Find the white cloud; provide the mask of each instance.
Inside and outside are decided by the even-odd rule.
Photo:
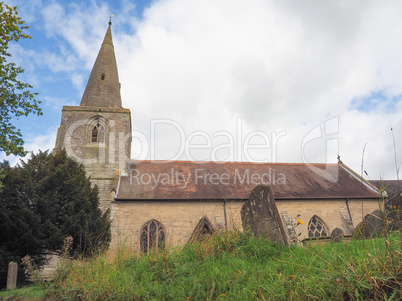
[[[12,166],[20,162],[20,160],[26,161],[29,160],[31,152],[36,153],[40,152],[38,150],[44,151],[49,150],[50,152],[54,148],[57,131],[57,129],[53,128],[48,130],[47,134],[26,137],[25,142],[24,149],[29,152],[24,158],[21,158],[13,155],[7,156],[3,153],[0,153],[0,159],[1,161],[5,160],[9,161]]]
[[[123,105],[131,109],[133,129],[150,135],[150,119],[167,118],[179,123],[187,135],[198,130],[212,134],[220,130],[231,132],[235,137],[237,117],[242,117],[244,135],[254,131],[265,131],[269,136],[274,132],[287,132],[278,142],[276,160],[284,162],[302,162],[302,140],[313,129],[333,117],[339,116],[339,153],[344,162],[359,172],[363,147],[368,142],[363,163],[372,180],[382,176],[395,178],[392,141],[389,125],[393,126],[397,144],[398,160],[402,163],[402,102],[398,96],[402,94],[402,41],[400,37],[402,29],[402,20],[399,15],[402,3],[391,1],[282,1],[198,0],[174,0],[156,1],[147,8],[142,19],[134,17],[136,7],[125,0],[126,9],[115,13],[113,35],[122,89]],[[68,4],[56,1],[42,6],[43,27],[50,38],[58,43],[60,50],[52,57],[50,48],[46,63],[53,72],[67,72],[74,86],[80,90],[94,62],[106,29],[105,16],[109,15],[112,7],[102,2],[92,2],[87,5]],[[166,158],[177,151],[177,137],[166,128],[158,137],[158,158]],[[326,158],[326,139],[306,145],[307,156],[310,161],[336,161],[337,151],[330,150],[331,158]],[[374,110],[358,111],[351,105],[353,100],[359,99],[364,102],[367,97],[379,91],[394,103],[380,98]],[[134,152],[139,145],[133,144]]]
[[[35,153],[39,151],[40,150],[44,151],[48,150],[52,151],[55,145],[57,130],[56,128],[51,128],[53,129],[49,129],[48,133],[43,135],[39,135],[34,137],[28,137],[27,141],[26,142],[25,149],[31,151]]]
[[[131,52],[125,50],[125,56],[117,56],[120,63],[120,77],[123,84],[123,103],[133,111],[133,126],[147,131],[147,120],[160,117],[170,118],[180,123],[188,134],[196,130],[203,130],[211,134],[221,129],[233,132],[237,116],[241,116],[249,131],[287,131],[287,136],[278,142],[278,161],[300,162],[302,158],[301,144],[305,135],[316,126],[335,116],[340,118],[339,146],[340,154],[346,163],[356,169],[360,166],[362,147],[368,142],[365,161],[371,177],[378,178],[381,172],[392,179],[392,157],[388,157],[387,137],[390,119],[394,120],[394,132],[402,133],[400,102],[397,112],[366,113],[348,110],[352,100],[382,90],[391,97],[401,94],[401,73],[400,53],[402,45],[394,39],[402,24],[395,2],[378,3],[373,1],[360,4],[344,1],[330,2],[305,1],[297,2],[280,2],[254,1],[246,5],[241,1],[185,1],[173,0],[155,3],[146,13],[144,20],[137,25],[137,33],[130,42],[126,40],[121,45],[118,36],[116,48],[131,46]],[[159,156],[175,153],[175,147],[170,136],[161,135]],[[325,161],[325,142],[312,149],[311,157],[317,161]],[[336,151],[334,156],[329,161],[336,161]],[[402,150],[402,145],[400,141],[397,147]]]

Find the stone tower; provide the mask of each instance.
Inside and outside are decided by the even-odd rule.
[[[62,119],[57,135],[55,150],[66,149],[68,155],[83,163],[87,173],[91,178],[92,183],[97,185],[99,189],[100,205],[103,210],[109,208],[114,196],[112,191],[115,177],[121,172],[127,172],[131,149],[131,119],[130,110],[122,107],[118,74],[111,32],[111,21],[108,28],[88,81],[80,106],[64,106],[62,112]]]

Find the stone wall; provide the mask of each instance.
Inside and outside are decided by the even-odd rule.
[[[68,155],[83,163],[88,177],[91,176],[92,183],[99,186],[100,207],[104,210],[110,207],[111,200],[113,199],[111,193],[115,176],[116,170],[126,171],[130,159],[131,145],[131,119],[129,110],[122,108],[106,108],[75,106],[63,106],[61,124],[57,136],[55,150],[62,149],[66,149]],[[95,143],[91,141],[93,124],[98,122],[101,123],[105,129],[104,143]]]
[[[228,229],[237,229],[242,231],[241,209],[245,201],[227,201],[224,205],[224,201],[113,201],[112,206],[112,249],[124,244],[139,252],[140,230],[147,221],[154,219],[162,223],[166,231],[166,245],[169,247],[181,245],[187,243],[201,218],[206,216],[217,230],[225,228],[225,212],[224,207],[226,207],[226,223]],[[294,218],[299,214],[304,223],[296,228],[296,232],[301,234],[300,239],[308,237],[308,222],[315,214],[323,221],[328,228],[328,236],[334,228],[346,229],[344,217],[349,217],[345,200],[299,200],[293,201],[277,200],[276,203],[279,213],[287,212],[288,217]],[[354,226],[361,222],[362,218],[361,208],[362,200],[350,200],[349,204]],[[378,208],[378,200],[364,200],[363,217],[367,214]]]
[[[179,201],[175,202],[167,201],[152,201],[124,202],[116,201],[112,203],[112,248],[124,244],[128,245],[138,251],[139,247],[140,232],[143,225],[149,220],[154,219],[162,223],[166,231],[166,245],[170,247],[184,244],[188,242],[195,228],[201,219],[205,216],[209,219],[216,230],[225,229],[225,211],[224,206],[226,206],[226,223],[228,229],[241,229],[241,219],[240,212],[243,202],[228,202],[214,201],[203,202],[199,201]]]
[[[299,219],[305,223],[298,226],[296,229],[297,234],[301,233],[300,239],[307,238],[308,236],[308,223],[314,215],[318,216],[325,224],[328,228],[330,234],[335,228],[339,228],[343,229],[346,235],[352,234],[352,231],[347,231],[347,223],[344,219],[349,220],[349,215],[345,199],[335,200],[297,200],[293,201],[283,200],[276,200],[276,204],[280,213],[286,210],[289,217],[294,218],[300,213]],[[352,218],[353,227],[354,227],[361,222],[365,215],[370,213],[374,210],[379,208],[378,200],[374,199],[363,201],[363,215],[362,212],[362,200],[349,200],[349,206]]]

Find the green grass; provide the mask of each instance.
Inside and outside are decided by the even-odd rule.
[[[45,296],[45,289],[40,286],[27,286],[25,287],[13,290],[5,291],[0,291],[0,298],[4,298],[15,297],[12,299],[17,300],[43,300]]]
[[[345,300],[397,300],[402,298],[401,241],[401,233],[395,233],[387,238],[302,247],[298,246],[284,247],[254,236],[249,233],[225,232],[198,243],[189,244],[180,250],[142,256],[137,256],[128,250],[121,250],[112,259],[110,255],[102,255],[94,259],[69,263],[59,270],[54,282],[47,287],[47,295],[56,300],[247,300]]]

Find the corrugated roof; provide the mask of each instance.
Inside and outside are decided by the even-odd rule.
[[[166,161],[132,161],[129,167],[129,175],[121,176],[116,200],[186,200],[247,199],[254,187],[261,184],[270,186],[276,199],[355,198],[378,198],[379,194],[374,187],[364,181],[343,164],[315,164],[279,163],[218,162]]]

